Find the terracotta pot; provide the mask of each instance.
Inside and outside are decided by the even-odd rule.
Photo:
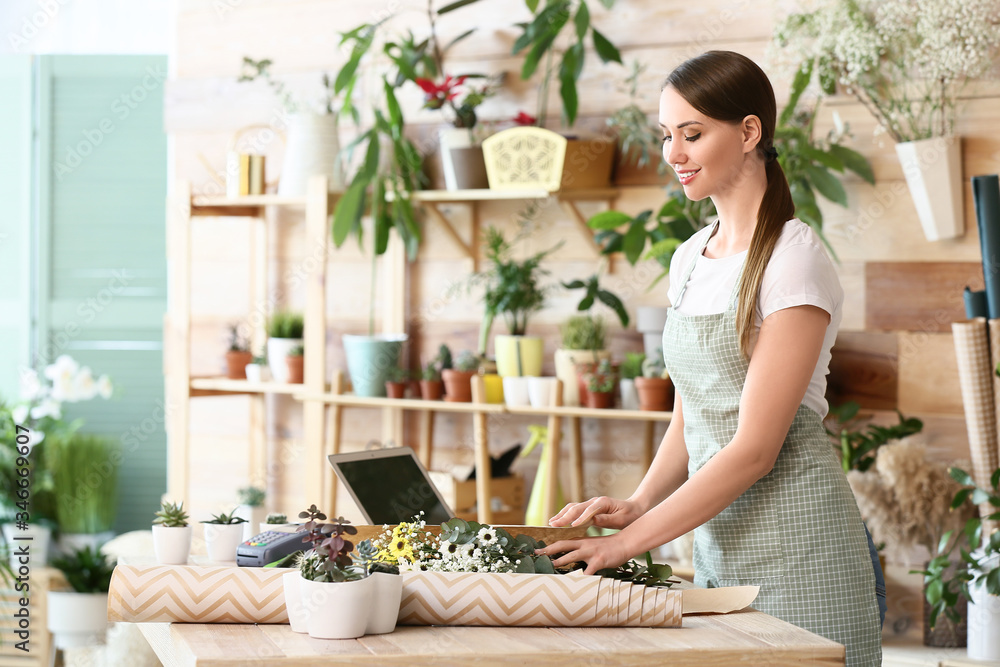
[[[425,400],[441,400],[444,390],[444,385],[442,380],[422,380],[418,383],[420,384],[421,397]]]
[[[245,366],[252,362],[253,356],[250,352],[242,351],[229,351],[226,353],[227,373],[227,379],[246,379]]]
[[[673,388],[672,383],[669,379],[636,377],[635,386],[639,396],[640,409],[650,411],[670,411],[673,401]]]
[[[304,355],[286,356],[286,363],[288,370],[288,383],[302,383],[304,375]]]
[[[597,364],[590,362],[582,362],[576,364],[576,374],[577,392],[580,405],[589,405],[588,400],[588,387],[587,389],[589,375],[596,369]]]
[[[407,382],[395,382],[387,381],[385,384],[386,393],[388,398],[393,398],[400,399],[404,398],[407,385]]]
[[[442,371],[442,379],[445,386],[445,393],[444,400],[452,402],[471,402],[471,378],[476,375],[476,371],[462,371],[451,369],[446,369]]]
[[[587,403],[588,407],[593,408],[605,409],[613,407],[613,392],[588,392],[587,397]]]

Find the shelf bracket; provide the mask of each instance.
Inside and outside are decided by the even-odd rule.
[[[439,203],[435,202],[424,202],[424,206],[441,225],[447,234],[462,251],[473,263],[473,271],[477,271],[478,267],[476,266],[477,260],[475,249],[465,242],[461,237],[448,219],[439,208]],[[475,230],[475,221],[473,227]],[[472,204],[473,209],[475,204]]]
[[[593,250],[596,258],[600,258],[602,249],[594,237],[593,231],[588,225],[586,219],[578,207],[576,201],[567,199],[560,197],[559,202],[562,208],[570,217],[580,230],[589,243]],[[614,267],[613,258],[610,254],[607,258],[608,262],[608,274],[614,273]]]

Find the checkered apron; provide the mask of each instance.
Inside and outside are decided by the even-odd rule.
[[[772,471],[755,483],[725,510],[695,530],[693,559],[697,584],[708,587],[759,585],[760,591],[753,607],[846,646],[847,666],[881,665],[881,635],[873,569],[860,512],[817,412],[800,404]],[[731,441],[737,430],[739,404],[748,366],[740,351],[735,317],[739,278],[724,313],[686,316],[676,311],[694,267],[694,260],[684,274],[681,291],[669,313],[663,335],[663,350],[667,369],[683,400],[684,436],[689,456],[689,476],[694,475],[711,457]]]

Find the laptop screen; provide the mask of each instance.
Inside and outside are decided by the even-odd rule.
[[[420,511],[424,512],[424,519],[428,525],[440,524],[449,520],[453,515],[409,447],[394,448],[328,456],[330,463],[348,489],[368,523],[372,525],[393,524],[412,520]]]

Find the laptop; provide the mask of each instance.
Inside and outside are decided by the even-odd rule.
[[[412,449],[407,446],[329,455],[328,459],[339,479],[345,486],[369,525],[395,524],[413,519],[420,511],[424,512],[423,518],[428,525],[442,524],[455,516]]]

